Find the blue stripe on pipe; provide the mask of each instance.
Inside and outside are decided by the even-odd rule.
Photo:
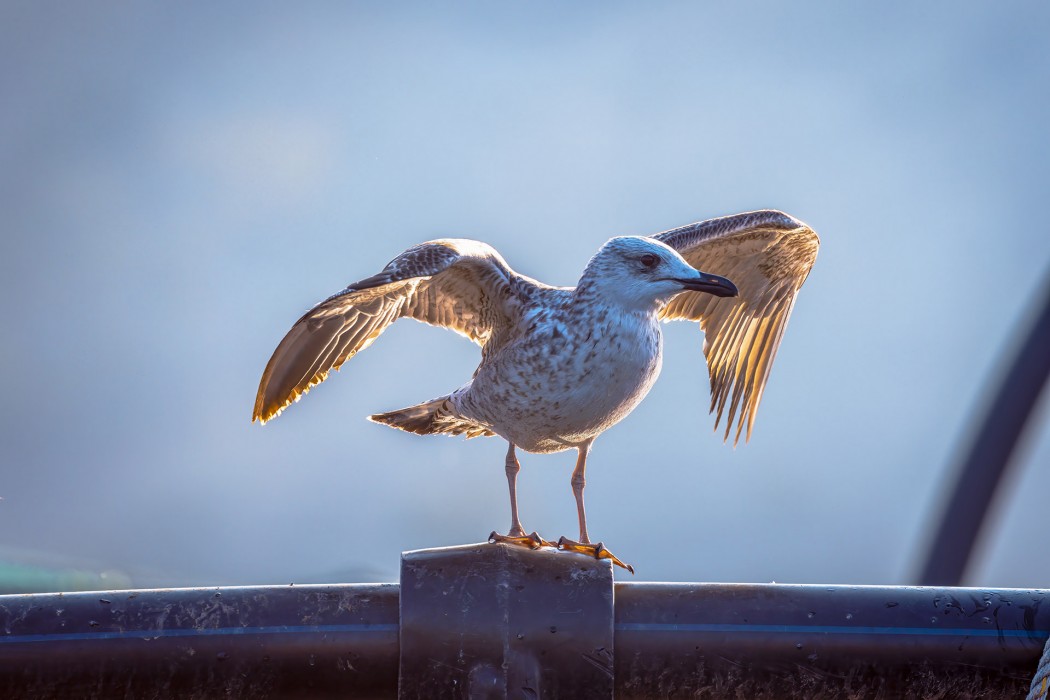
[[[1004,630],[981,628],[940,628],[782,625],[684,623],[618,623],[613,628],[619,632],[674,632],[810,634],[848,635],[853,634],[920,636],[954,636],[999,637],[1044,640],[1050,635],[1050,631]],[[143,630],[111,632],[90,632],[0,636],[0,644],[57,641],[87,641],[117,639],[136,639],[147,640],[180,637],[291,634],[316,633],[389,633],[398,631],[398,624],[364,624],[183,629]]]
[[[685,623],[619,623],[614,626],[615,631],[632,632],[695,632],[718,633],[765,633],[802,634],[837,634],[844,635],[857,634],[880,635],[952,636],[1001,637],[1045,640],[1050,635],[1050,631],[1042,630],[1003,630],[984,628],[925,628],[903,627],[838,626],[730,624]]]
[[[313,633],[389,633],[398,631],[398,624],[347,624],[341,625],[285,626],[187,629],[137,630],[132,631],[64,633],[0,636],[0,644],[11,643],[26,643],[56,641],[88,641],[118,639],[138,639],[146,641],[164,637],[177,637],[294,634]]]

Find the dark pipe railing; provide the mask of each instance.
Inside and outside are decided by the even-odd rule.
[[[108,697],[147,698],[270,697],[291,698],[396,697],[398,668],[398,585],[394,584],[145,590],[92,593],[0,595],[0,698],[73,698]]]
[[[615,659],[617,698],[692,697],[803,698],[873,697],[1020,698],[1026,693],[1050,628],[1050,609],[1040,609],[1050,591],[916,587],[713,584],[618,584],[616,591]]]
[[[572,693],[578,697],[646,698],[671,696],[717,698],[899,697],[1023,698],[1050,630],[1049,590],[757,584],[613,584],[609,564],[566,553],[511,551],[503,545],[477,545],[413,563],[412,586],[412,629],[400,627],[406,602],[396,584],[147,590],[0,596],[0,697],[56,698],[125,697],[176,698],[238,697],[253,698],[397,697],[399,678],[406,697],[472,697],[484,683],[514,697],[517,670],[539,697],[558,696],[550,689],[574,687],[564,679],[588,671],[609,679],[608,690]],[[611,602],[607,623],[582,611],[603,596]],[[613,642],[591,643],[591,635],[604,638],[610,626]]]

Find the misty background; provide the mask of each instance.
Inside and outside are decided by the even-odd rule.
[[[275,345],[303,311],[420,241],[449,236],[478,238],[495,246],[516,270],[549,283],[570,286],[603,241],[757,208],[780,208],[815,227],[823,246],[784,337],[750,443],[733,449],[712,432],[701,332],[694,324],[667,324],[663,376],[642,406],[595,442],[588,467],[589,531],[639,571],[634,580],[911,584],[958,452],[1050,266],[1050,224],[1043,215],[1050,179],[1050,6],[1045,3],[492,3],[320,3],[295,8],[259,3],[5,3],[0,4],[0,310],[4,323],[0,355],[0,571],[41,588],[43,572],[64,572],[60,588],[397,580],[400,551],[480,541],[510,524],[502,440],[412,436],[364,421],[364,416],[440,396],[468,379],[480,356],[476,347],[450,332],[404,321],[265,428],[248,422],[259,377]],[[987,586],[1050,586],[1050,560],[1040,555],[1050,480],[1050,402],[1043,396],[966,583]],[[545,456],[520,453],[519,499],[523,524],[549,538],[577,535],[569,452]]]

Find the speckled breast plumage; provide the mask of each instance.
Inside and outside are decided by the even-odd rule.
[[[554,452],[572,448],[590,440],[626,416],[645,397],[659,374],[662,356],[662,334],[653,314],[630,312],[576,299],[571,290],[553,290],[562,296],[557,305],[548,303],[523,315],[524,331],[484,361],[471,383],[452,394],[451,401],[456,413],[486,426],[525,450],[536,452]]]

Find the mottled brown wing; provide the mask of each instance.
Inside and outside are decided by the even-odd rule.
[[[738,443],[745,421],[747,425],[746,439],[750,439],[756,413],[771,367],[798,293],[816,259],[819,243],[818,235],[805,224],[779,211],[763,210],[705,221],[652,236],[674,248],[696,269],[729,278],[739,289],[738,297],[722,298],[696,292],[686,292],[678,296],[660,312],[664,320],[681,319],[699,321],[705,333],[704,352],[708,364],[711,388],[711,412],[717,411],[715,426],[716,431],[727,404],[729,409],[724,437],[727,441],[735,421],[736,425],[734,444]]]
[[[261,378],[252,417],[264,423],[279,414],[351,357],[367,347],[396,319],[408,317],[430,324],[449,328],[484,346],[494,332],[512,321],[517,307],[508,301],[511,280],[522,285],[525,279],[515,274],[496,251],[484,243],[463,239],[447,239],[416,245],[392,260],[379,274],[356,283],[318,304],[299,319],[276,348]]]

